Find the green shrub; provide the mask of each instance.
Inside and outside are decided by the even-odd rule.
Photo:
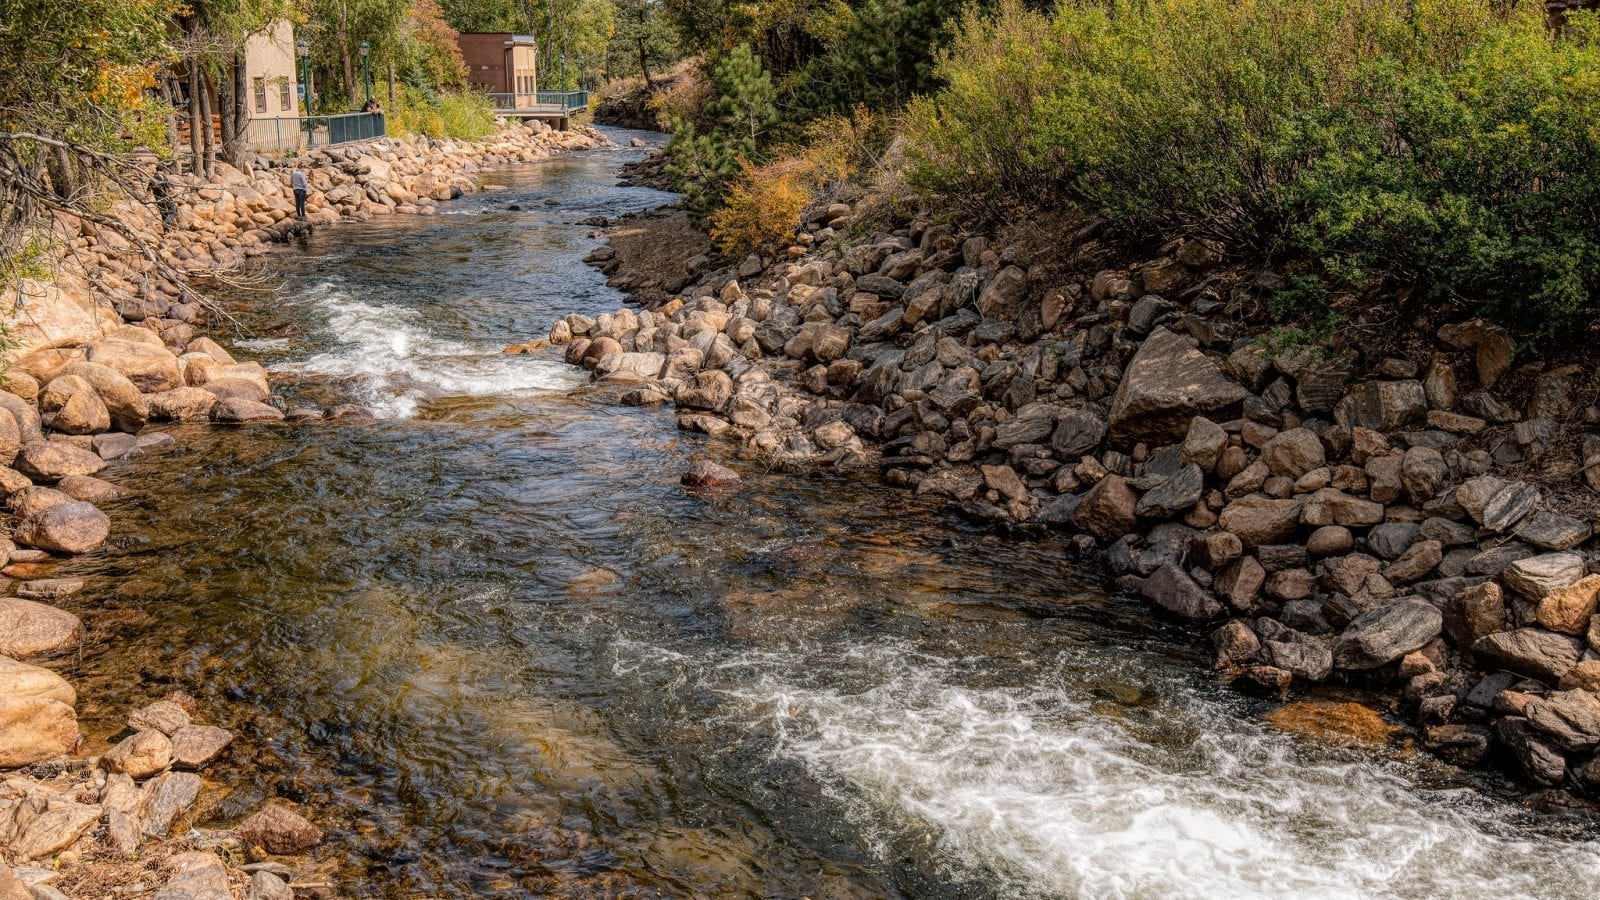
[[[746,162],[760,162],[755,156],[768,127],[777,119],[774,88],[768,73],[747,45],[741,45],[733,49],[715,69],[712,81],[715,96],[704,105],[703,117],[709,124],[702,130],[686,118],[673,118],[673,136],[667,147],[671,160],[667,170],[684,196],[684,205],[696,215],[704,217],[717,207],[728,183]]]
[[[479,140],[493,133],[497,127],[491,102],[486,96],[475,91],[439,92],[426,88],[402,84],[397,87],[396,101],[387,111],[387,123],[390,133],[398,135],[423,135],[436,138],[448,137],[471,141]]]
[[[1600,254],[1594,211],[1600,208],[1600,56],[1593,13],[1576,14],[1562,37],[1551,35],[1540,4],[1501,5],[1477,0],[1147,0],[1141,3],[1061,3],[1048,16],[1007,1],[992,18],[969,12],[938,69],[946,88],[912,104],[908,133],[913,187],[984,216],[1018,215],[1028,207],[1067,207],[1104,218],[1128,237],[1150,239],[1182,234],[1216,237],[1249,252],[1310,257],[1329,284],[1360,289],[1384,279],[1414,283],[1436,298],[1476,306],[1507,321],[1556,330],[1593,308]]]

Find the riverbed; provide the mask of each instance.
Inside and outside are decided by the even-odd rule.
[[[936,507],[862,478],[786,476],[734,457],[731,446],[678,431],[669,412],[625,407],[555,355],[505,355],[502,347],[544,334],[557,315],[612,310],[622,298],[580,260],[596,243],[581,220],[655,207],[671,195],[615,185],[616,169],[639,150],[573,154],[484,176],[491,187],[426,217],[395,217],[329,229],[268,259],[279,292],[231,299],[241,329],[220,339],[272,368],[291,405],[366,404],[380,420],[231,429],[179,428],[177,449],[119,464],[106,476],[140,493],[113,508],[114,546],[63,571],[103,576],[65,606],[85,619],[90,637],[73,669],[85,731],[103,740],[128,708],[180,688],[241,735],[204,797],[213,818],[226,822],[274,796],[302,806],[331,836],[319,851],[343,896],[1120,897],[1592,896],[1600,866],[1591,820],[1486,777],[1467,778],[1404,747],[1338,747],[1277,733],[1257,721],[1263,708],[1216,685],[1195,637],[1156,621],[1142,603],[1112,596],[1055,541],[1005,538],[969,528]],[[746,487],[732,496],[696,496],[679,487],[678,474],[700,457],[737,467]]]

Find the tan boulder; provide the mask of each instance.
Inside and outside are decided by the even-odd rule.
[[[93,475],[104,469],[107,463],[95,453],[55,441],[35,441],[24,444],[14,463],[17,470],[33,478],[48,481],[55,481],[69,475]]]
[[[109,311],[102,311],[87,291],[66,291],[57,285],[29,279],[22,279],[15,290],[9,284],[0,294],[0,309],[5,311],[0,318],[16,345],[15,353],[70,346],[79,346],[97,338],[109,323]]]
[[[1589,575],[1565,587],[1553,590],[1538,601],[1536,613],[1539,624],[1549,630],[1573,634],[1583,634],[1587,630],[1591,617],[1595,614],[1600,594],[1600,575]]]
[[[71,707],[76,705],[76,692],[65,679],[51,670],[21,662],[6,656],[0,656],[0,697],[39,697],[57,701]]]
[[[118,430],[134,433],[141,429],[148,423],[149,415],[148,405],[138,387],[130,380],[116,371],[98,363],[90,362],[72,362],[62,369],[62,374],[78,375],[92,386],[109,411],[113,424]]]
[[[0,769],[28,765],[73,751],[80,737],[73,708],[57,699],[41,696],[0,696]]]
[[[161,343],[159,337],[143,329],[133,329],[155,337],[155,343],[107,338],[95,341],[88,346],[87,361],[106,366],[127,378],[143,392],[155,392],[183,386],[183,373],[176,356]]]
[[[50,426],[55,431],[70,435],[89,435],[102,433],[110,429],[111,421],[108,409],[91,387],[72,394],[51,419]]]
[[[101,765],[111,772],[124,773],[137,780],[152,776],[168,768],[171,763],[173,746],[172,741],[159,730],[150,729],[136,732],[117,744],[100,757]]]
[[[67,554],[80,554],[99,548],[109,535],[110,521],[106,515],[90,503],[79,501],[56,505],[19,520],[13,535],[19,543],[45,550]]]
[[[73,502],[74,498],[62,491],[44,486],[31,485],[13,493],[9,499],[11,509],[20,518],[25,518],[55,506]]]
[[[148,395],[149,410],[152,420],[163,421],[203,421],[209,418],[210,410],[218,401],[217,394],[199,387],[181,387],[175,389]]]
[[[292,854],[303,853],[321,842],[324,836],[322,830],[295,812],[274,804],[268,804],[244,820],[235,830],[239,838],[276,854]]]
[[[0,655],[20,659],[75,647],[80,643],[83,635],[83,625],[75,615],[34,601],[14,598],[0,598]]]

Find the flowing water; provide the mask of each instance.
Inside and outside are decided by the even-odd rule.
[[[557,314],[615,308],[620,298],[579,260],[594,242],[577,220],[655,206],[666,196],[613,183],[627,150],[569,156],[485,176],[503,189],[446,206],[442,214],[338,227],[273,258],[283,295],[240,302],[244,352],[268,362],[294,402],[363,402],[384,413],[380,422],[180,430],[178,448],[114,468],[109,476],[141,493],[113,510],[118,536],[108,554],[64,567],[102,577],[68,606],[87,620],[91,640],[69,673],[85,696],[84,727],[102,741],[130,707],[180,688],[241,735],[204,796],[208,818],[229,822],[272,797],[303,805],[331,834],[319,853],[345,896],[1063,897],[1593,896],[1600,856],[1583,816],[1568,816],[1406,754],[1332,748],[1263,729],[1252,706],[1214,685],[1193,639],[1155,624],[1142,605],[1106,596],[1052,541],[1013,541],[970,530],[903,492],[840,477],[790,478],[730,459],[748,482],[737,496],[694,497],[676,483],[690,459],[728,456],[728,446],[677,432],[668,412],[625,408],[552,356],[503,356],[502,345],[542,334]]]

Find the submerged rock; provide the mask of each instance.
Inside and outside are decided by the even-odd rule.
[[[682,484],[689,487],[730,489],[740,487],[742,480],[738,473],[722,465],[708,461],[697,461],[679,478]]]

